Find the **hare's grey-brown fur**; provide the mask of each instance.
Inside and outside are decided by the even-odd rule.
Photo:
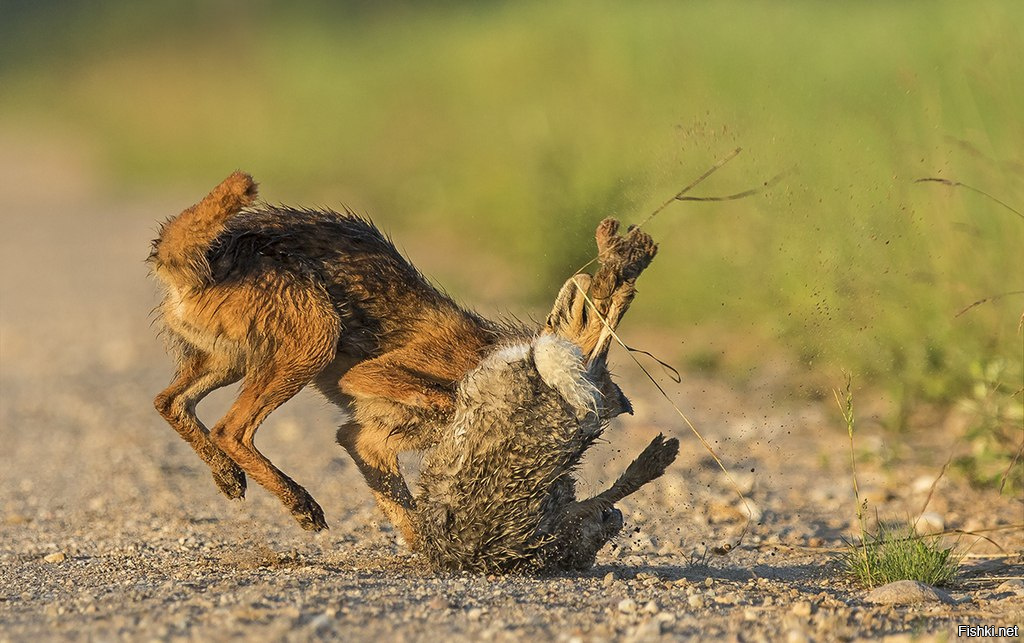
[[[318,530],[327,527],[321,508],[304,488],[275,467],[253,444],[256,431],[267,416],[309,383],[349,413],[351,419],[338,429],[337,438],[359,467],[381,508],[414,549],[419,539],[412,521],[414,502],[398,467],[398,452],[429,447],[453,416],[458,383],[500,345],[530,341],[540,333],[555,334],[577,345],[593,367],[602,370],[606,338],[597,312],[615,325],[632,298],[635,279],[657,252],[651,238],[637,231],[619,237],[615,220],[602,221],[597,234],[602,265],[594,276],[578,275],[564,287],[543,330],[488,320],[460,306],[430,284],[369,221],[350,212],[300,209],[257,203],[255,181],[236,171],[197,204],[165,222],[148,258],[165,295],[158,310],[178,368],[172,382],[155,400],[156,409],[211,468],[216,485],[230,498],[244,497],[247,476],[276,495],[304,529]],[[196,405],[211,391],[241,380],[241,392],[225,416],[208,429],[196,415]],[[629,409],[628,402],[606,372],[595,381],[608,416]],[[588,292],[593,304],[583,305],[582,294]]]
[[[574,473],[588,447],[604,432],[608,411],[596,383],[606,376],[600,363],[587,368],[578,346],[550,333],[525,342],[507,344],[490,354],[460,382],[453,419],[424,457],[416,515],[422,552],[437,567],[485,572],[546,571],[590,568],[598,550],[621,530],[623,520],[614,503],[660,475],[677,454],[678,442],[657,437],[608,491],[587,500],[576,499]]]

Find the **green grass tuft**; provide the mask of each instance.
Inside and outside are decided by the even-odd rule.
[[[947,585],[957,574],[962,556],[952,548],[943,547],[940,536],[925,536],[917,533],[914,523],[894,524],[879,523],[877,533],[872,533],[867,529],[865,516],[866,502],[861,500],[857,478],[854,439],[855,415],[852,390],[852,376],[847,373],[843,393],[835,389],[834,394],[848,432],[851,458],[851,476],[857,507],[856,511],[861,533],[860,542],[849,542],[847,550],[841,558],[846,572],[863,585],[872,587],[900,580],[915,580],[930,585]]]
[[[900,580],[915,580],[932,586],[949,584],[957,574],[962,556],[952,547],[944,547],[940,536],[924,536],[917,534],[912,524],[880,525],[876,534],[863,531],[861,543],[850,542],[842,560],[846,571],[859,582],[869,587],[873,587]]]

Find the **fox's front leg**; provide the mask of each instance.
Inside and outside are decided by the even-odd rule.
[[[419,547],[419,535],[415,530],[411,516],[415,503],[399,468],[398,453],[423,447],[434,427],[428,426],[425,420],[439,421],[451,414],[453,405],[454,384],[440,375],[431,375],[427,368],[415,369],[409,367],[420,359],[419,353],[398,351],[358,364],[346,372],[337,383],[337,389],[354,411],[354,419],[339,428],[337,435],[338,441],[350,454],[369,486],[381,510],[401,534],[410,549],[415,550]]]

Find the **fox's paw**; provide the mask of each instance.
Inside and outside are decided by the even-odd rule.
[[[296,505],[291,508],[291,514],[302,528],[308,531],[320,531],[328,528],[322,509],[316,501],[307,493],[303,493],[300,497]]]
[[[220,463],[216,466],[211,467],[214,481],[221,492],[230,499],[243,499],[245,495],[247,483],[245,474],[237,464],[225,458],[225,462]]]

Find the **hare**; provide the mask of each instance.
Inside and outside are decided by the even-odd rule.
[[[576,500],[573,474],[586,450],[603,433],[608,413],[596,383],[606,375],[597,361],[587,367],[579,347],[555,334],[543,334],[531,340],[507,344],[487,356],[459,385],[455,413],[435,445],[425,452],[416,504],[416,523],[423,555],[438,568],[484,572],[581,570],[593,566],[597,551],[620,531],[624,521],[613,504],[662,474],[678,453],[678,441],[658,435],[607,491],[585,501]]]

